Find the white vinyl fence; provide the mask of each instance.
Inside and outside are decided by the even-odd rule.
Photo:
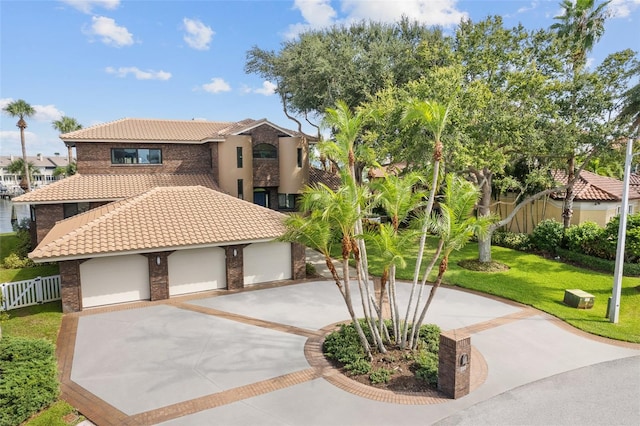
[[[0,288],[2,295],[2,305],[0,309],[7,311],[12,309],[49,302],[61,299],[60,292],[60,275],[54,275],[56,276],[38,277],[34,279],[0,284]]]

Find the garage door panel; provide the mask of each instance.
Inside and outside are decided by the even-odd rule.
[[[291,262],[291,247],[290,243],[272,242],[274,243],[260,243],[252,244],[244,248],[243,254],[244,276],[244,284],[248,285],[266,282],[289,279],[292,277]]]
[[[126,255],[97,258],[91,259],[80,264],[80,271],[83,307],[91,307],[119,303],[150,299],[148,263],[147,257],[140,255]]]
[[[168,257],[169,282],[169,292],[170,296],[210,290],[222,288],[226,288],[226,271],[225,250],[219,247],[210,247],[208,248],[192,249],[176,251]]]

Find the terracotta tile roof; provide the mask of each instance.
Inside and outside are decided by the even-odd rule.
[[[117,175],[83,175],[77,174],[20,196],[13,199],[14,203],[47,204],[65,202],[92,201],[108,201],[119,200],[131,196],[140,194],[156,187],[167,186],[194,186],[198,185],[214,189],[218,189],[211,175],[201,174],[139,174]]]
[[[617,179],[598,175],[592,172],[582,170],[579,180],[574,184],[575,201],[622,201],[623,182]],[[567,183],[567,177],[565,171],[556,171],[553,176],[557,181],[563,184]],[[632,190],[629,195],[629,199],[640,199],[640,193],[636,190]],[[554,194],[554,198],[560,199],[564,199],[564,192]]]
[[[199,120],[172,120],[152,119],[124,118],[119,120],[101,124],[60,135],[61,140],[72,143],[79,141],[98,142],[121,141],[189,143],[194,143],[212,141],[223,141],[225,136],[240,134],[263,124],[267,124],[278,129],[284,133],[293,136],[298,133],[272,124],[265,119],[258,120],[246,119],[236,122],[218,122]]]
[[[319,183],[323,184],[334,190],[338,189],[342,184],[341,180],[339,176],[333,173],[328,172],[318,168],[310,167],[309,172],[309,185],[313,186]]]
[[[150,119],[124,118],[118,120],[86,128],[60,135],[60,138],[64,141],[111,141],[115,140],[165,142],[185,142],[189,143],[198,142],[219,138],[220,131],[231,126],[234,122],[217,122],[198,120],[172,120]]]
[[[286,231],[283,221],[286,216],[277,212],[201,186],[189,187],[158,187],[142,194],[109,204],[59,222],[53,228],[29,256],[36,261],[47,261],[68,258],[85,258],[97,255],[160,251],[189,247],[223,245],[239,242],[271,240],[280,236]]]

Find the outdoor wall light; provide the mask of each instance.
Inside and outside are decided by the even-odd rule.
[[[233,251],[233,256],[236,257],[237,255],[237,249],[234,248]]]
[[[161,262],[161,260],[160,256],[157,256],[156,259],[156,264],[159,266]]]

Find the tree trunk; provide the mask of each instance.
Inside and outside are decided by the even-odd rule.
[[[24,134],[24,130],[27,126],[25,121],[21,118],[18,123],[18,127],[20,128],[21,142],[22,154],[24,166],[24,178],[26,181],[26,192],[31,192],[31,181],[29,173],[28,163],[27,159],[26,146]]]
[[[412,345],[411,348],[416,349],[419,338],[419,330],[429,308],[442,281],[444,274],[448,268],[448,260],[449,254],[445,253],[440,263],[438,276],[436,280],[433,285],[426,303],[422,311],[417,323],[413,325]]]
[[[571,155],[568,161],[568,167],[567,180],[568,186],[565,192],[565,199],[563,205],[563,210],[562,215],[563,221],[563,225],[565,229],[571,225],[571,221],[573,213],[573,203],[575,195],[574,191],[575,169],[575,155]]]
[[[492,261],[491,246],[491,236],[492,232],[482,238],[479,238],[478,241],[479,262],[484,263],[488,263]]]

